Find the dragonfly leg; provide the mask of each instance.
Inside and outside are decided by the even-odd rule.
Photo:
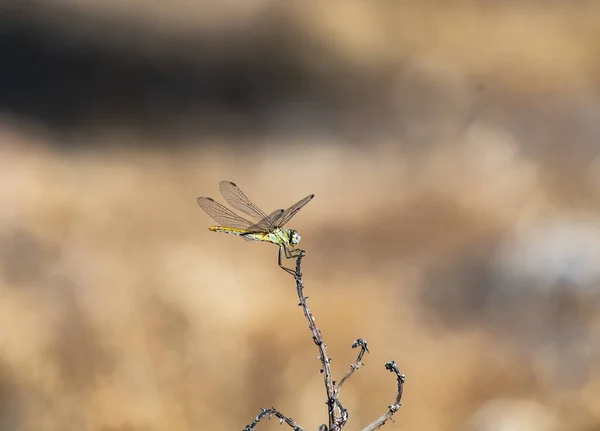
[[[282,249],[284,252],[287,259],[291,258],[291,254],[290,253],[286,247],[280,244],[279,248],[278,259],[278,266],[287,272],[292,275],[295,275],[295,271],[291,269],[284,266],[282,262]]]
[[[301,256],[299,255],[305,251],[300,249],[295,249],[291,252],[290,253],[290,258]]]
[[[304,251],[300,249],[294,249],[296,248],[289,249],[285,248],[285,252],[286,256],[287,259],[296,258]]]

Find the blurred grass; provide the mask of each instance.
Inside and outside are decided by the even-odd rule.
[[[330,349],[336,378],[340,378],[354,358],[350,345],[357,337],[367,338],[371,352],[342,395],[353,429],[380,415],[393,398],[394,382],[382,365],[393,356],[407,377],[403,409],[391,427],[434,430],[475,429],[591,430],[600,425],[598,363],[598,267],[600,240],[598,221],[599,160],[598,35],[596,3],[436,2],[331,2],[324,4],[256,2],[241,9],[237,2],[63,2],[32,2],[33,8],[5,0],[0,55],[36,72],[19,82],[19,68],[8,62],[1,88],[0,157],[0,312],[2,328],[0,371],[0,428],[10,430],[130,430],[241,429],[264,406],[273,405],[311,430],[325,420],[323,389],[313,344],[296,304],[293,283],[275,264],[277,249],[207,232],[211,221],[194,202],[199,195],[218,197],[218,180],[232,179],[267,212],[313,192],[317,196],[291,223],[304,235],[306,294]],[[197,58],[196,46],[210,46],[208,58]],[[208,89],[186,92],[202,81]],[[134,84],[155,71],[158,78]],[[280,429],[275,421],[260,429]]]

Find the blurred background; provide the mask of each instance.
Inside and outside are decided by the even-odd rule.
[[[197,195],[220,199],[218,181],[233,180],[266,212],[289,205],[312,192],[317,196],[289,224],[303,235],[306,294],[328,346],[336,380],[342,377],[357,353],[349,347],[358,336],[367,339],[371,351],[362,367],[343,388],[341,399],[350,414],[349,429],[360,429],[385,412],[395,395],[395,379],[383,366],[392,357],[407,376],[403,408],[385,428],[403,430],[600,430],[600,68],[600,3],[585,1],[429,1],[125,0],[0,0],[0,430],[241,430],[264,407],[274,406],[312,431],[328,419],[317,351],[297,301],[293,280],[276,266],[277,248],[207,231],[213,222],[195,203]],[[257,426],[262,430],[282,429],[275,420]]]

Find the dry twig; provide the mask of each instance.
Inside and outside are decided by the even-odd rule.
[[[269,421],[273,415],[280,419],[280,424],[286,423],[292,428],[296,431],[303,431],[304,429],[296,424],[294,420],[285,416],[273,407],[268,409],[261,408],[261,413],[256,417],[254,421],[245,427],[243,431],[252,431],[259,422],[266,417]]]
[[[366,427],[361,431],[373,431],[379,428],[385,424],[388,419],[393,421],[392,417],[399,409],[402,405],[401,400],[403,393],[403,387],[405,380],[405,376],[400,373],[394,360],[385,363],[386,369],[396,374],[397,380],[397,392],[396,399],[394,404],[388,406],[388,411]]]
[[[309,328],[312,333],[314,343],[318,346],[319,354],[318,358],[321,363],[321,372],[323,376],[327,399],[329,426],[324,424],[319,427],[319,431],[341,431],[347,422],[349,417],[348,412],[343,406],[339,399],[339,394],[343,385],[362,364],[361,360],[368,351],[367,343],[364,339],[360,338],[353,343],[352,348],[361,347],[356,360],[351,366],[350,369],[337,385],[333,379],[330,365],[331,361],[327,353],[327,348],[320,329],[316,325],[315,320],[307,304],[307,297],[303,294],[304,284],[302,278],[302,271],[301,264],[305,253],[302,249],[297,256],[295,271],[287,268],[287,272],[294,275],[299,303],[309,324]],[[386,423],[400,409],[405,378],[398,369],[394,360],[385,364],[386,369],[396,374],[397,380],[397,392],[394,404],[388,406],[388,411],[362,430],[365,431],[373,431]],[[304,430],[290,418],[286,417],[275,409],[270,409],[263,409],[253,422],[245,427],[243,431],[252,431],[258,422],[266,417],[276,416],[282,424],[286,423],[296,431]]]

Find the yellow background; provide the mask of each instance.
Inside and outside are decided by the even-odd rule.
[[[302,233],[306,294],[329,349],[335,378],[339,380],[354,360],[353,340],[365,337],[371,350],[340,396],[351,417],[347,429],[360,429],[385,412],[395,395],[395,379],[383,366],[392,358],[407,377],[402,407],[386,430],[592,430],[600,427],[600,224],[598,217],[600,190],[600,8],[596,2],[386,1],[105,1],[0,1],[0,207],[0,428],[6,430],[241,430],[264,407],[274,406],[309,430],[328,420],[317,352],[297,301],[293,279],[276,267],[276,248],[207,231],[213,221],[195,204],[196,196],[210,196],[222,202],[217,182],[231,179],[268,214],[313,192],[317,196],[288,224]],[[275,419],[255,429],[282,429]]]

